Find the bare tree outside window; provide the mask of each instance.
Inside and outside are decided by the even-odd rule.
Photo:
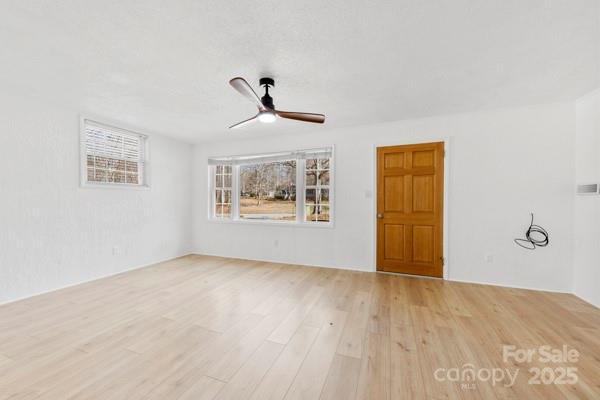
[[[245,219],[274,220],[296,220],[296,160],[287,160],[277,162],[242,165],[240,169],[240,218]]]

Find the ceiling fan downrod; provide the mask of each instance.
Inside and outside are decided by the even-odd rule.
[[[274,87],[274,81],[272,78],[264,77],[260,78],[259,82],[260,86],[264,86],[265,88],[265,94],[261,99],[261,103],[266,107],[272,110],[276,109],[274,108],[273,98],[269,95],[269,87]]]

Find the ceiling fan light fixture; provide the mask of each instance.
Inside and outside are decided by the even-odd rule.
[[[321,114],[283,111],[275,109],[273,99],[269,94],[269,87],[275,86],[273,78],[260,78],[260,85],[265,87],[265,95],[260,99],[246,80],[240,77],[237,77],[230,80],[230,84],[235,90],[254,103],[258,109],[258,115],[228,127],[231,129],[237,129],[257,121],[264,123],[273,123],[278,118],[289,119],[304,122],[323,124],[325,121],[325,115]]]
[[[276,120],[276,116],[274,112],[268,111],[263,111],[258,114],[258,118],[260,122],[265,123],[272,123]]]

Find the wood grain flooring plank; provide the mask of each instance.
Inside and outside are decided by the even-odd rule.
[[[205,256],[191,255],[0,306],[0,400],[75,400],[252,399],[443,399],[600,399],[600,310],[572,295],[411,277]],[[468,366],[475,368],[505,368],[520,372],[512,386],[479,381],[471,385],[435,379],[436,369]],[[565,345],[580,352],[577,362],[544,363],[537,359],[524,362],[503,359],[502,352],[506,344],[521,349],[536,349],[546,344],[560,350]],[[577,368],[577,384],[530,384],[531,368]]]

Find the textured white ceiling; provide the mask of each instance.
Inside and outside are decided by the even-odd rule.
[[[215,0],[66,0],[42,1],[2,0],[0,16],[0,96],[21,94],[75,104],[82,111],[193,142],[324,129],[471,110],[573,99],[600,84],[600,0],[552,0],[355,1],[345,0],[311,1],[286,0],[254,2]],[[277,80],[272,94],[278,109],[325,113],[328,119],[324,127],[284,120],[270,126],[260,124],[232,133],[225,128],[256,113],[253,105],[228,86],[228,79],[242,75],[258,89],[258,79],[265,74]]]

